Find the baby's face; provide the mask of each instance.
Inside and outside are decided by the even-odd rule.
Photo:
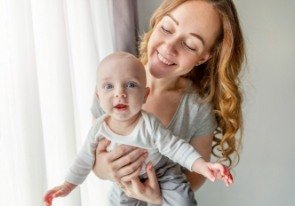
[[[100,105],[105,112],[105,113],[118,120],[122,121],[127,120],[133,117],[138,114],[141,109],[142,105],[145,101],[148,94],[148,90],[146,87],[146,78],[145,71],[143,66],[137,59],[124,56],[116,56],[103,61],[100,65],[98,70],[97,83],[97,93],[100,103]]]

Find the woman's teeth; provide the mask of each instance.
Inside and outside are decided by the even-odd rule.
[[[157,55],[160,61],[165,64],[169,66],[175,64],[164,57],[159,53]]]

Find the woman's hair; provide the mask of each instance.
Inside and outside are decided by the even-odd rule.
[[[211,51],[212,57],[205,63],[193,69],[186,77],[193,81],[195,89],[205,102],[213,102],[214,111],[217,119],[218,127],[215,132],[213,141],[212,154],[220,159],[218,161],[227,162],[229,166],[233,166],[239,162],[239,155],[238,151],[241,141],[243,126],[241,106],[242,98],[239,87],[240,81],[239,76],[245,56],[244,41],[236,9],[231,0],[198,0],[207,2],[211,4],[219,14],[221,21],[221,31]],[[189,0],[165,0],[156,11],[151,18],[150,25],[151,29],[144,36],[140,45],[140,58],[144,65],[147,63],[147,45],[150,37],[155,27],[164,16],[181,4]],[[236,135],[239,130],[241,135],[238,138]],[[233,159],[231,155],[236,155],[237,159]]]

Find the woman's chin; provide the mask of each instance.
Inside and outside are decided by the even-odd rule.
[[[153,60],[148,63],[148,68],[151,75],[156,78],[158,79],[168,77],[172,74],[176,67],[176,65],[170,65],[170,66],[165,64],[161,62],[157,59],[151,59]]]

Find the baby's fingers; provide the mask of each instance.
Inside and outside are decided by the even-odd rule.
[[[225,182],[226,186],[228,186],[233,183],[233,178],[228,168],[225,166],[219,163],[216,163],[212,165],[212,170],[214,170],[214,175],[216,178],[221,180]]]
[[[202,168],[201,173],[201,174],[207,178],[211,181],[214,182],[216,178],[215,172],[213,168],[213,171],[210,166],[210,162],[208,165],[208,167],[206,166]]]
[[[54,198],[59,197],[61,197],[66,195],[71,191],[69,191],[65,188],[61,188],[60,190],[56,191],[53,195]]]
[[[45,206],[51,206],[52,205],[52,201],[54,197],[53,194],[57,191],[54,189],[50,190],[45,194],[45,195],[43,200],[45,204]]]
[[[227,169],[229,168],[223,165],[220,166],[222,166],[221,175],[223,180],[224,178],[227,183],[227,187],[228,186],[233,183],[233,176],[231,174],[229,169]]]

